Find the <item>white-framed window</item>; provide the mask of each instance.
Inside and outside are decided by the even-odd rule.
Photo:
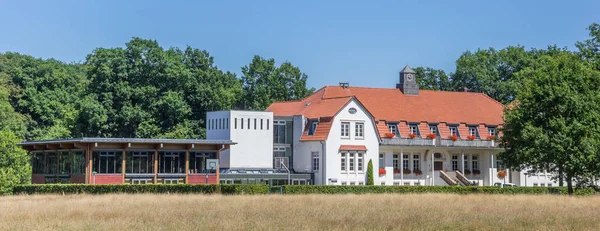
[[[381,182],[381,185],[384,186],[385,186],[385,182]]]
[[[312,152],[313,162],[312,160],[312,165],[313,171],[319,171],[320,162],[319,157],[319,153],[317,152]]]
[[[397,154],[393,154],[393,168],[396,169],[400,169],[399,164],[399,155]]]
[[[364,123],[355,123],[355,138],[359,138],[360,139],[364,138]]]
[[[251,119],[249,118],[247,118],[247,129],[251,129]]]
[[[358,153],[357,156],[358,156],[357,159],[357,168],[358,172],[363,172],[364,166],[364,155],[362,153]]]
[[[349,131],[350,123],[348,122],[342,122],[341,125],[341,137],[344,138],[349,138]]]
[[[469,135],[472,136],[477,136],[477,128],[475,127],[470,126],[468,129],[469,129]]]
[[[397,124],[393,123],[394,124],[388,124],[388,128],[390,133],[397,135],[398,133],[398,128]]]
[[[384,168],[384,163],[385,165],[384,160],[385,162],[384,154],[380,153],[382,154],[379,154],[379,168]]]
[[[545,183],[541,183],[540,185],[541,187],[545,187]]]
[[[478,155],[472,155],[471,159],[472,169],[473,171],[478,170],[479,170],[478,165]]]
[[[533,187],[537,187],[538,185],[539,184],[535,183],[534,182]]]
[[[416,125],[409,125],[409,129],[411,135],[412,134],[418,135],[418,126]]]
[[[450,135],[453,136],[455,135],[458,136],[457,127],[455,126],[451,126],[449,127]]]
[[[273,136],[273,142],[276,143],[286,143],[286,122],[283,120],[274,120],[273,123],[273,129],[274,127]],[[242,121],[242,130],[243,128],[243,119]],[[267,123],[268,125],[268,120]]]
[[[262,117],[260,120],[260,129],[263,130],[264,128],[264,120]]]
[[[240,129],[244,129],[244,119],[242,118],[240,118],[240,126],[241,124]]]
[[[346,153],[341,153],[340,159],[341,163],[340,161],[341,165],[340,168],[342,172],[345,172],[347,168],[347,162],[346,164],[347,158]]]
[[[318,124],[318,121],[312,121],[311,124],[311,126],[308,132],[309,137],[310,136],[314,135],[315,132]]]
[[[355,170],[355,155],[354,153],[350,153],[349,156],[349,170],[350,172],[354,172]]]
[[[238,121],[237,118],[234,118],[234,129],[238,129],[237,128]]]
[[[430,134],[437,134],[437,126],[435,125],[430,125],[429,128]]]
[[[413,157],[413,171],[418,169],[419,171],[420,169],[420,155],[418,154],[414,154]]]
[[[409,166],[409,155],[405,154],[404,153],[402,161],[403,165],[403,170],[407,170],[410,169]]]
[[[454,171],[458,170],[458,155],[452,155],[452,162],[451,160],[452,170]]]
[[[342,185],[344,186],[348,184],[344,181],[342,181],[341,184]]]
[[[547,187],[548,185],[548,187],[552,187],[552,183],[548,183]]]
[[[358,185],[362,186],[363,184],[364,186],[364,182],[358,182]]]
[[[393,182],[394,187],[395,186],[399,186],[400,184],[400,182]],[[408,183],[405,183],[406,186]]]
[[[496,134],[496,128],[494,127],[488,127],[488,135],[491,136],[495,136]]]
[[[471,170],[468,168],[470,167],[468,163],[469,157],[468,155],[464,155],[464,162],[463,166],[465,171],[467,170]]]
[[[356,185],[357,184],[353,181],[351,181],[350,184],[352,186]]]

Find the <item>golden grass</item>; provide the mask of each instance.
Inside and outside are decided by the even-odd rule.
[[[170,195],[73,195],[69,196],[49,195],[0,197],[0,229],[5,230],[222,230],[367,230],[431,230],[435,229],[454,230],[596,230],[600,228],[600,197],[576,197],[541,195],[464,195],[442,194],[398,195],[302,195],[272,196]]]

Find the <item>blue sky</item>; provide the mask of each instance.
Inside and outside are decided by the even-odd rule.
[[[334,85],[341,81],[348,81],[352,86],[393,87],[398,80],[398,73],[405,65],[433,67],[451,72],[455,70],[455,61],[463,51],[490,47],[501,48],[511,45],[540,48],[553,44],[574,49],[574,42],[588,38],[587,26],[594,22],[600,22],[600,1],[425,1],[369,1],[226,1],[117,1],[113,0],[93,1],[14,1],[0,0],[0,52],[14,51],[44,58],[54,58],[67,62],[82,62],[94,48],[122,46],[133,37],[155,39],[164,47],[183,47],[187,45],[209,51],[221,69],[239,73],[241,67],[249,63],[255,54],[268,58],[274,58],[279,62],[290,61],[309,76],[308,85],[317,88],[326,85]]]

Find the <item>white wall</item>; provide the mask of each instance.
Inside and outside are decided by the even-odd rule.
[[[379,141],[377,137],[377,132],[371,117],[364,108],[353,100],[346,105],[334,118],[326,143],[326,154],[320,158],[325,160],[323,168],[325,172],[325,184],[332,184],[339,185],[343,182],[347,182],[348,186],[352,181],[358,185],[358,181],[366,184],[366,175],[369,160],[372,160],[374,172],[375,184],[378,184],[377,171],[379,147]],[[368,149],[364,154],[364,166],[362,172],[355,171],[351,173],[347,171],[346,173],[341,173],[341,154],[339,151],[340,145],[365,145]],[[341,122],[350,122],[350,138],[341,138]],[[364,123],[364,139],[359,139],[355,137],[355,123]],[[349,113],[349,108],[354,108],[358,111],[354,114]],[[329,179],[336,179],[337,183],[331,183]]]
[[[250,168],[254,169],[269,168],[273,168],[273,112],[251,111],[216,111],[207,113],[207,139],[222,139],[231,140],[237,144],[230,146],[230,149],[221,153],[221,164],[222,168]],[[225,123],[225,125],[218,126],[220,123]],[[248,125],[248,119],[250,119],[250,123]]]

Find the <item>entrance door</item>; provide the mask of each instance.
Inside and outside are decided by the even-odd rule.
[[[435,171],[442,170],[443,170],[443,162],[441,161],[435,161],[434,164],[434,169]]]

